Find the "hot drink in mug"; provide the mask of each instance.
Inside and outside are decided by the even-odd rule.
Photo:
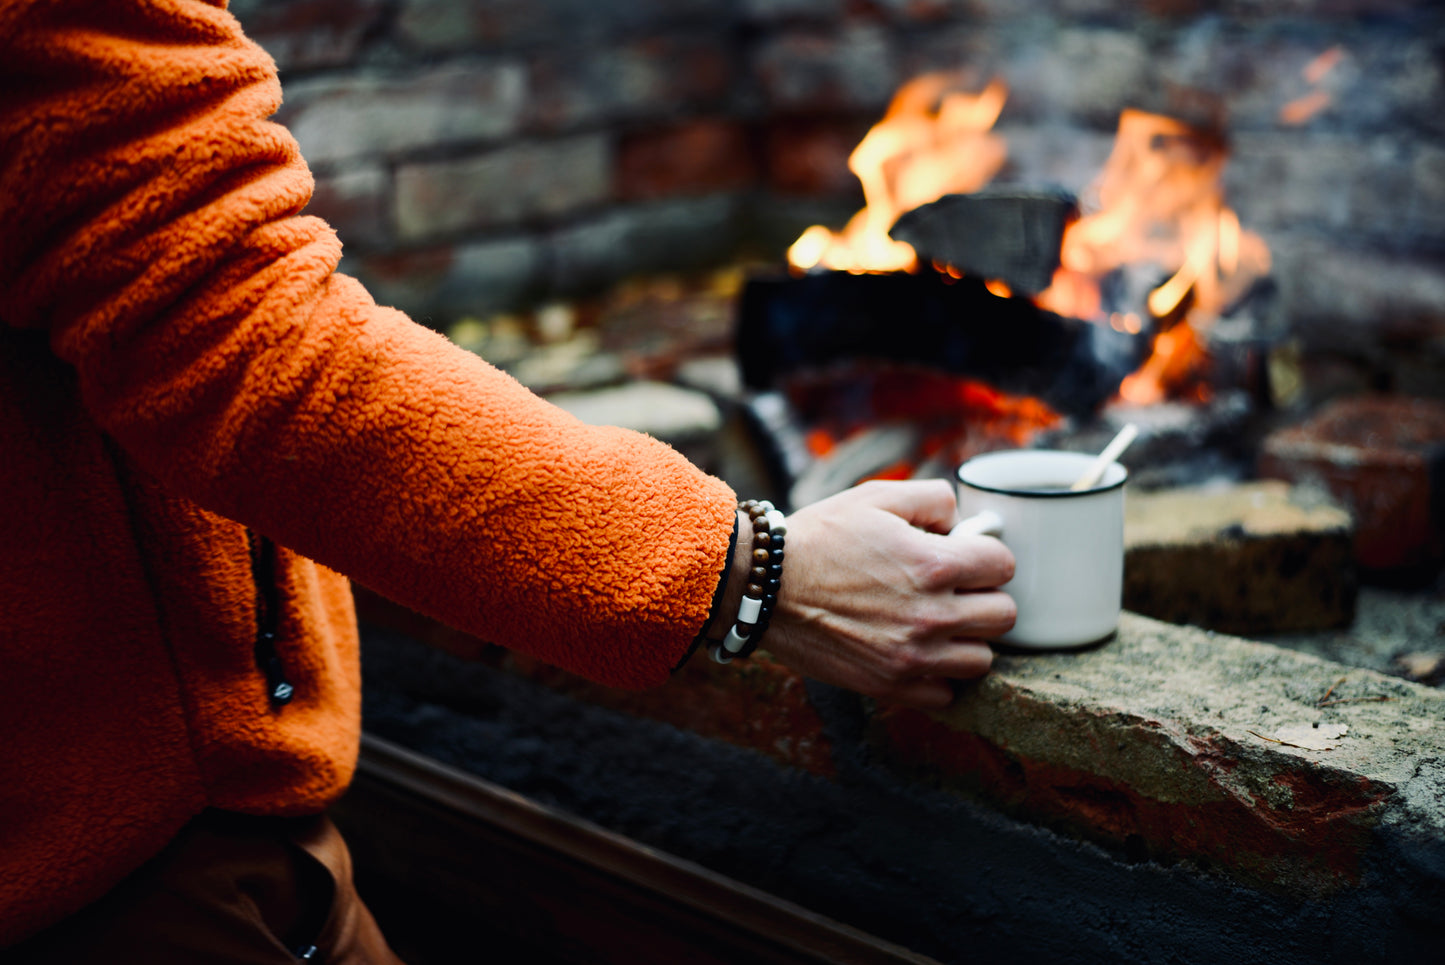
[[[1009,547],[1016,559],[1015,577],[1001,588],[1014,599],[1019,613],[1014,628],[997,641],[1020,648],[1049,649],[1078,647],[1101,640],[1115,631],[1121,608],[1123,568],[1123,497],[1127,471],[1117,463],[1110,463],[1096,485],[1078,492],[1069,489],[1095,462],[1090,454],[1045,450],[1013,450],[980,455],[961,466],[957,474],[959,514],[966,517],[953,531],[996,535]]]

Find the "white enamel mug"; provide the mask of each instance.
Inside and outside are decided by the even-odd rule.
[[[1083,646],[1106,638],[1116,630],[1121,608],[1123,568],[1123,501],[1127,471],[1117,463],[1110,464],[1095,487],[1075,492],[1068,488],[1085,473],[1094,458],[1091,454],[1046,450],[1013,450],[983,454],[963,464],[957,472],[959,514],[967,517],[952,530],[998,536],[1015,555],[1015,576],[1001,588],[1015,600],[1018,614],[1015,626],[997,642],[1028,649],[1063,649]]]

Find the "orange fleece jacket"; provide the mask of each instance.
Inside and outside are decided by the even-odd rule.
[[[183,823],[207,806],[264,814],[314,813],[343,791],[354,766],[359,728],[357,642],[346,574],[422,612],[613,686],[662,683],[704,621],[734,523],[734,494],[656,441],[617,429],[586,427],[472,355],[372,300],[358,283],[335,272],[341,247],[324,222],[301,215],[312,181],[289,133],[268,120],[282,98],[272,61],[245,37],[221,0],[0,0],[0,526],[0,946],[75,912],[158,851]],[[256,532],[279,543],[279,658],[296,697],[274,705],[256,657],[259,593],[247,547]]]

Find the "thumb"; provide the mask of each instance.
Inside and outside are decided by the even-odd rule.
[[[858,497],[876,507],[900,517],[911,525],[934,533],[947,534],[956,521],[956,501],[953,486],[944,480],[911,480],[907,481],[875,481],[862,484],[854,490]]]

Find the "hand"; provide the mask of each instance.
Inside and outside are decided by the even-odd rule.
[[[779,600],[763,647],[781,661],[806,676],[885,700],[925,709],[944,708],[953,698],[948,678],[973,678],[988,672],[993,653],[983,640],[1010,630],[1017,615],[1011,598],[995,589],[1013,577],[1014,557],[1001,542],[988,536],[946,535],[957,519],[953,489],[944,481],[868,482],[805,508],[788,517],[786,561]]]

